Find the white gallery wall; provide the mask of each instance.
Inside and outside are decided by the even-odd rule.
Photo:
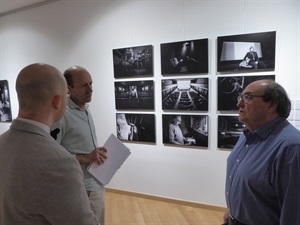
[[[216,68],[217,51],[216,46],[217,37],[231,35],[272,31],[276,31],[276,48],[275,71],[243,74],[244,75],[264,75],[275,74],[278,82],[284,86],[292,99],[300,99],[300,5],[299,0],[153,0],[61,0],[56,2],[5,16],[0,18],[0,80],[8,80],[9,84],[13,118],[18,114],[18,103],[14,87],[17,74],[26,65],[37,62],[44,62],[55,66],[62,71],[72,65],[80,65],[87,68],[92,73],[94,90],[91,108],[97,128],[99,144],[102,145],[111,133],[116,134],[116,115],[114,92],[114,82],[112,49],[148,45],[153,45],[154,57],[154,76],[142,79],[154,80],[155,90],[155,109],[151,111],[133,111],[139,113],[154,113],[156,124],[156,144],[125,143],[131,149],[132,154],[117,173],[108,186],[110,188],[217,206],[226,207],[224,194],[226,159],[230,151],[217,148],[217,116],[221,113],[217,112],[217,82],[218,74]],[[166,113],[161,109],[161,79],[167,78],[161,75],[160,54],[160,43],[209,38],[209,72],[198,76],[209,78],[209,112],[196,112],[209,116],[209,148],[186,148],[165,146],[162,142],[162,114]],[[10,123],[0,123],[0,134],[9,129]],[[175,78],[195,76],[184,75]]]

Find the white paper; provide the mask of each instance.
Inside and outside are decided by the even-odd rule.
[[[129,148],[128,148],[113,134],[111,134],[105,143],[103,147],[107,148],[107,157],[106,161],[102,164],[98,164],[97,162],[90,164],[88,168],[88,172],[89,172],[94,176],[104,185],[108,184],[114,175],[131,153]]]

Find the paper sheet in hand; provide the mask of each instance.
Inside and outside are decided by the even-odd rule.
[[[107,150],[107,157],[106,161],[102,164],[99,165],[97,162],[90,164],[88,168],[88,172],[89,172],[94,176],[104,185],[108,184],[114,175],[131,153],[129,148],[126,147],[115,135],[111,134],[105,143],[104,146]]]

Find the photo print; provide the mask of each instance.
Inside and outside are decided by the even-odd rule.
[[[208,111],[208,78],[185,78],[183,79],[164,79],[160,82],[162,82],[162,110],[199,110]]]
[[[243,128],[244,130],[245,126],[242,122],[239,121],[239,116],[233,116],[227,115],[225,116],[218,116],[218,148],[227,148],[232,149],[237,142],[239,138],[243,133]]]
[[[243,91],[247,85],[257,80],[268,79],[276,80],[275,79],[275,75],[266,75],[262,76],[240,76],[222,77],[218,77],[218,110],[221,111],[236,111],[238,110],[237,103],[237,99],[238,97]]]
[[[274,71],[275,67],[275,58],[276,36],[276,31],[270,32],[256,33],[226,36],[222,36],[217,38],[217,45],[218,63],[217,61],[218,72],[236,71],[237,72],[254,72],[263,70],[268,71]]]
[[[145,80],[141,81],[133,81],[115,82],[115,97],[116,109],[149,109],[153,110],[154,108],[154,84],[153,80]]]
[[[153,76],[153,45],[145,45],[147,46],[129,47],[127,48],[113,49],[113,55],[114,75],[115,78],[126,78],[146,76]]]
[[[155,133],[155,118],[154,114],[140,114],[120,113],[116,113],[116,123],[117,135],[118,139],[122,141],[143,142],[147,142],[154,143],[156,142]]]
[[[180,115],[178,114],[174,115],[166,114],[162,114],[163,132],[163,143],[166,144],[186,146],[195,146],[208,147],[208,115]]]
[[[10,98],[8,81],[6,80],[0,80],[0,122],[12,122],[12,118],[11,103]]]
[[[178,42],[166,43],[161,44],[161,72],[163,75],[184,74],[199,74],[208,73],[208,39],[199,39],[197,40],[182,41]]]

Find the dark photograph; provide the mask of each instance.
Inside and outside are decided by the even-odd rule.
[[[164,114],[162,115],[163,131],[163,143],[166,144],[186,146],[197,146],[208,147],[208,115],[170,115]]]
[[[116,123],[117,135],[118,139],[122,141],[143,142],[149,142],[154,143],[156,142],[155,133],[155,119],[154,114],[139,114],[117,113],[116,116]]]
[[[189,78],[185,79],[162,79],[162,110],[199,110],[208,111],[208,78],[196,78],[192,79]]]
[[[119,82],[115,82],[115,97],[116,109],[149,109],[153,110],[154,108],[154,83],[151,79],[151,81],[133,81]]]
[[[237,142],[245,127],[243,123],[239,121],[239,116],[218,116],[218,148],[227,148],[232,149]]]
[[[180,41],[182,42],[165,43],[161,44],[161,72],[163,75],[186,74],[195,74],[208,73],[208,39],[198,39],[200,40]]]
[[[268,32],[237,35],[217,37],[217,41],[218,63],[217,61],[218,72],[236,71],[237,72],[252,72],[264,70],[267,71],[274,71],[275,67],[275,58],[276,36],[276,31],[271,31],[273,32]]]
[[[11,105],[9,91],[8,81],[6,80],[0,80],[0,122],[12,122],[12,118]]]
[[[238,110],[237,103],[237,99],[238,97],[243,91],[247,85],[257,80],[268,79],[276,80],[275,79],[275,75],[267,75],[263,76],[244,76],[222,77],[218,77],[218,110],[221,111],[236,111]]]
[[[153,45],[147,45],[145,46],[132,47],[117,49],[113,49],[114,78],[126,78],[146,76],[153,76]]]

